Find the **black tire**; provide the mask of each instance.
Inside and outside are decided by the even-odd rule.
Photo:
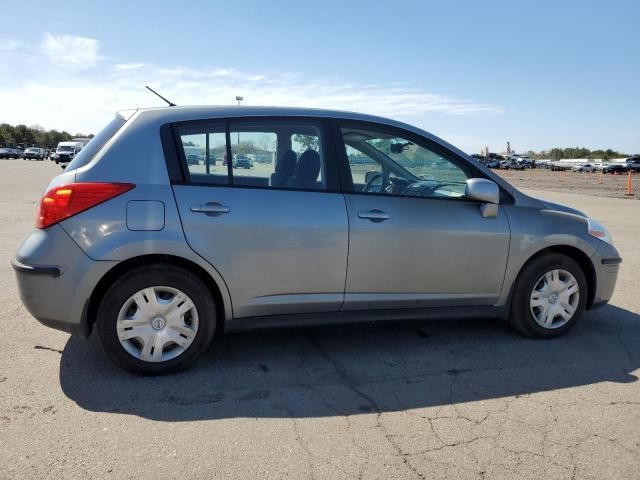
[[[513,327],[524,335],[535,338],[552,338],[564,334],[578,322],[585,309],[588,292],[588,287],[585,274],[577,262],[565,255],[554,253],[547,253],[536,258],[525,265],[517,278],[512,299],[510,315],[510,322]],[[555,328],[545,328],[536,322],[530,308],[530,298],[537,281],[546,273],[556,269],[561,269],[567,271],[577,280],[579,291],[579,298],[575,312],[569,321],[563,325]]]
[[[108,289],[101,302],[97,314],[96,325],[101,345],[112,361],[121,368],[140,375],[162,375],[172,373],[188,366],[209,347],[215,333],[217,318],[215,303],[207,286],[195,275],[186,269],[166,264],[153,264],[148,266],[135,268],[122,276]],[[151,286],[163,286],[179,289],[192,299],[198,314],[198,330],[192,343],[184,352],[172,359],[160,362],[149,362],[136,358],[125,350],[119,341],[116,326],[118,314],[125,302],[138,291]]]

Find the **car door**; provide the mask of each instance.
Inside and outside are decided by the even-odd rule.
[[[234,318],[281,314],[337,311],[343,301],[348,244],[348,224],[344,200],[338,186],[335,161],[325,147],[324,128],[321,122],[297,120],[260,119],[240,120],[225,124],[182,124],[175,127],[184,169],[189,174],[187,183],[173,186],[187,241],[191,247],[217,269],[225,281],[230,292]],[[241,155],[251,158],[254,163],[251,169],[238,169],[229,162],[216,162],[216,158],[236,158]],[[201,156],[196,162],[186,164],[184,148],[200,150]],[[279,163],[285,157],[294,161],[285,168]]]
[[[343,184],[349,220],[349,252],[344,310],[493,305],[501,293],[506,266],[510,235],[508,223],[503,209],[499,208],[496,218],[485,218],[480,214],[480,203],[464,200],[466,179],[478,174],[472,166],[463,164],[461,159],[439,147],[434,147],[412,134],[387,127],[344,123],[340,128],[342,160]]]

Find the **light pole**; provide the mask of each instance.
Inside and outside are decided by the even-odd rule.
[[[235,98],[237,102],[238,107],[239,106],[243,100],[243,96],[236,96]],[[239,147],[239,130],[237,133],[237,139],[238,149]]]

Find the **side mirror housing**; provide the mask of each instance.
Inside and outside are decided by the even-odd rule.
[[[467,184],[465,190],[465,198],[472,201],[481,202],[480,209],[481,215],[486,218],[493,218],[497,217],[499,201],[499,188],[497,184],[490,180],[479,178],[472,178],[467,180]]]

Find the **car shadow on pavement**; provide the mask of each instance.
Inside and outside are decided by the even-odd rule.
[[[640,315],[614,306],[607,306],[597,311],[587,313],[577,327],[561,338],[545,341],[524,338],[497,321],[467,321],[391,322],[255,332],[228,335],[216,340],[209,351],[189,370],[166,377],[146,378],[127,373],[112,365],[100,348],[94,334],[90,340],[70,337],[61,356],[60,381],[64,393],[81,407],[90,411],[128,414],[161,421],[186,421],[244,417],[320,417],[403,410],[527,394],[606,382],[628,383],[638,380],[632,373],[640,367]]]

